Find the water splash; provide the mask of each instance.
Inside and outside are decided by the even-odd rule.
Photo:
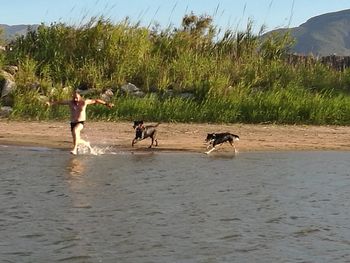
[[[91,148],[88,147],[84,145],[79,145],[78,148],[78,154],[81,155],[96,155],[96,156],[108,154],[118,154],[112,146],[91,146]]]

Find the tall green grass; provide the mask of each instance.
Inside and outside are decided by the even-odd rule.
[[[216,95],[210,95],[200,102],[193,99],[185,99],[177,97],[164,99],[154,96],[148,96],[144,98],[136,98],[120,97],[115,100],[116,108],[111,110],[101,107],[89,107],[89,114],[92,119],[116,121],[121,120],[131,120],[141,119],[152,122],[181,122],[238,123],[265,123],[288,124],[310,124],[323,125],[327,124],[346,125],[350,123],[350,97],[339,94],[321,93],[316,95],[312,92],[301,88],[287,87],[288,88],[266,91],[258,91],[242,96],[242,94],[231,94],[223,98]]]
[[[340,124],[350,124],[349,104],[350,70],[336,71],[314,60],[300,62],[296,64],[288,64],[286,58],[293,41],[289,34],[264,36],[264,27],[258,34],[254,34],[252,22],[248,22],[246,30],[235,32],[229,29],[224,32],[214,26],[210,16],[185,15],[179,28],[145,28],[126,19],[115,24],[101,17],[92,19],[84,25],[75,27],[60,23],[55,23],[49,26],[41,25],[38,30],[17,38],[10,45],[11,51],[6,52],[3,64],[17,64],[20,68],[15,80],[18,85],[12,118],[32,118],[36,119],[67,118],[69,112],[64,106],[49,108],[43,107],[43,95],[48,99],[61,99],[69,97],[69,91],[81,87],[93,90],[97,96],[110,87],[116,94],[112,99],[117,106],[111,110],[98,106],[89,106],[88,113],[92,119],[119,120],[143,119],[147,121],[254,123],[268,122],[277,123]],[[118,88],[128,82],[134,83],[148,94],[143,98],[135,98],[121,95]],[[194,96],[190,99],[185,99],[178,95],[188,91]],[[167,95],[171,91],[174,95]]]

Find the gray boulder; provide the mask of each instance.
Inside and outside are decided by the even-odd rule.
[[[131,83],[128,83],[124,85],[120,88],[123,93],[129,94],[140,91],[140,89],[135,85]]]
[[[1,104],[4,106],[12,106],[13,104],[13,93],[16,88],[16,84],[12,75],[4,71],[1,72],[2,79],[0,82],[0,96]]]
[[[16,86],[15,82],[9,79],[4,79],[1,92],[1,97],[2,99],[7,96],[8,96],[15,90]]]
[[[4,70],[12,75],[15,75],[18,71],[18,67],[16,66],[8,66],[4,67]]]
[[[108,102],[110,101],[114,94],[112,90],[113,89],[108,89],[103,93],[101,95],[101,99]]]
[[[135,85],[131,83],[126,83],[128,84],[123,85],[120,89],[122,93],[126,95],[130,95],[136,97],[141,97],[145,96],[145,93]]]
[[[12,108],[8,106],[2,106],[4,107],[0,107],[0,117],[9,117],[12,111]]]
[[[140,98],[145,96],[145,93],[142,91],[138,91],[131,94],[135,97],[139,97]]]
[[[13,97],[13,93],[16,88],[16,83],[13,81],[9,79],[4,79],[2,82],[1,92],[1,96],[0,100],[2,105],[5,106],[13,106],[13,102],[14,98]]]

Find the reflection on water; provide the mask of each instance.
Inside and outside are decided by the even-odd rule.
[[[76,157],[72,157],[69,161],[67,168],[71,176],[78,176],[83,175],[85,170],[85,166],[83,162]]]
[[[210,156],[202,154],[137,152],[133,153],[107,154],[100,156],[71,156],[65,152],[43,149],[4,147],[0,149],[0,232],[0,259],[4,262],[347,262],[349,258],[350,233],[348,223],[350,216],[348,207],[350,179],[348,164],[350,152],[293,152],[271,153],[242,153],[236,156],[216,153]]]

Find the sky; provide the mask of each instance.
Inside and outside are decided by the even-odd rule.
[[[0,24],[14,25],[25,24],[38,24],[43,23],[47,25],[57,22],[78,26],[83,24],[93,17],[103,17],[117,23],[128,17],[131,22],[140,22],[144,27],[157,23],[163,28],[179,26],[184,15],[192,13],[198,16],[207,14],[213,18],[213,24],[222,29],[245,30],[248,20],[252,20],[254,30],[258,31],[263,24],[269,30],[284,27],[295,27],[305,22],[312,17],[331,12],[350,9],[350,0],[344,0],[9,0],[2,0],[0,6]]]

